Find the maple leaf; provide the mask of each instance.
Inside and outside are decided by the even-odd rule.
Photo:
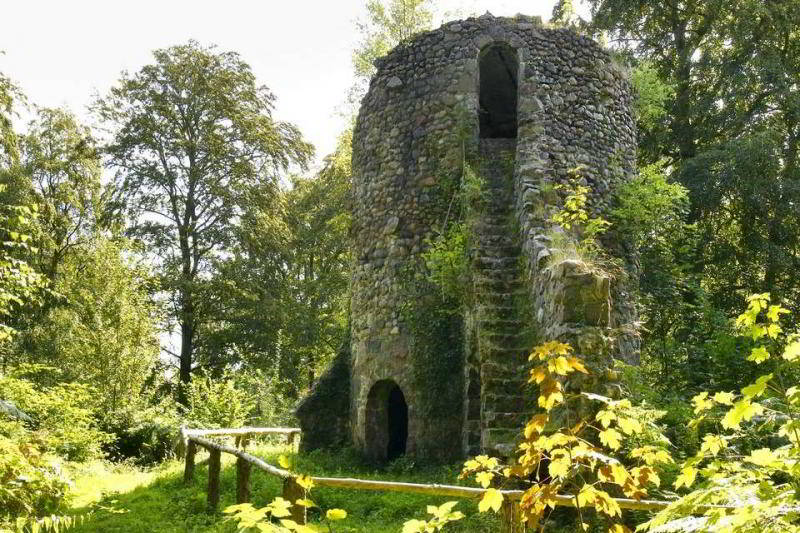
[[[725,405],[732,405],[733,403],[734,394],[730,392],[718,392],[713,396],[714,401],[720,404]]]
[[[620,428],[626,434],[631,435],[635,433],[639,433],[643,430],[641,423],[635,419],[627,418],[618,418],[618,424]]]
[[[478,505],[479,512],[486,512],[491,508],[494,512],[498,512],[502,506],[504,498],[502,493],[495,489],[489,488],[484,494]]]
[[[769,351],[763,346],[759,346],[752,349],[750,354],[747,358],[747,360],[752,361],[759,364],[769,359],[770,355]]]
[[[597,413],[595,417],[601,424],[604,428],[608,428],[612,421],[616,420],[616,416],[612,411],[608,410],[602,410]]]
[[[530,419],[526,425],[525,430],[525,438],[528,439],[535,434],[539,433],[544,430],[546,425],[549,420],[549,416],[545,414],[537,414]]]
[[[485,472],[481,472],[476,475],[476,481],[484,488],[488,488],[490,485],[494,477],[494,473],[486,471]]]
[[[761,376],[753,383],[741,389],[742,394],[749,398],[757,397],[764,393],[766,389],[767,383],[772,379],[773,375],[772,373],[765,375]]]
[[[747,421],[763,412],[763,406],[757,403],[752,403],[748,397],[734,403],[733,408],[728,411],[721,421],[722,428],[731,429],[738,429],[742,421]]]
[[[326,511],[326,518],[332,521],[341,520],[347,517],[347,513],[345,510],[334,508],[335,509],[330,509]]]
[[[709,435],[704,436],[702,445],[701,446],[701,452],[710,452],[714,457],[718,454],[720,450],[726,447],[726,443],[724,439],[717,435]]]
[[[687,466],[682,469],[680,474],[677,477],[674,483],[675,490],[683,486],[690,488],[696,479],[697,471],[693,466]]]
[[[621,439],[622,435],[614,429],[607,429],[600,432],[599,436],[601,443],[613,450],[618,450],[621,446]]]
[[[800,340],[796,340],[791,342],[786,346],[782,355],[783,358],[788,361],[793,361],[800,357]]]
[[[780,463],[780,461],[774,452],[768,448],[761,448],[751,452],[750,456],[746,457],[745,460],[758,466],[769,467]]]

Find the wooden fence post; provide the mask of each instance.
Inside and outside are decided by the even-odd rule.
[[[220,450],[214,449],[209,449],[210,458],[209,456],[208,481],[208,491],[207,496],[208,506],[212,509],[216,509],[218,506],[220,498],[220,482],[221,460],[221,454]]]
[[[284,479],[282,497],[286,500],[292,503],[291,512],[291,519],[297,523],[305,526],[307,519],[305,506],[297,505],[296,502],[299,499],[305,498],[305,490],[299,485],[297,483],[295,477],[289,477]]]
[[[526,530],[526,526],[522,523],[519,502],[519,501],[507,499],[504,502],[501,510],[503,527],[502,532],[505,533],[524,533]]]
[[[185,456],[184,483],[187,484],[191,482],[194,478],[195,462],[195,458],[197,446],[194,441],[189,440],[186,447]]]
[[[247,461],[241,458],[237,458],[236,468],[237,474],[237,495],[236,500],[238,504],[244,503],[248,503],[250,498],[250,491],[249,484],[251,468],[251,464]]]
[[[287,433],[287,442],[288,446],[292,449],[294,449],[295,433],[293,432],[289,432],[291,433]]]

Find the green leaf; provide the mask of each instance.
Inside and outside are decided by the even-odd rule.
[[[745,387],[741,389],[743,395],[748,398],[752,398],[757,397],[763,394],[766,389],[767,383],[772,379],[773,375],[772,373],[765,375],[761,376],[752,384]]]
[[[759,346],[752,349],[751,354],[746,358],[749,360],[755,362],[759,364],[769,359],[770,354],[765,346]]]

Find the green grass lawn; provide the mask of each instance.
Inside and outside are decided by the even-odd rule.
[[[74,530],[82,533],[99,532],[235,532],[232,522],[225,522],[221,510],[235,503],[235,470],[234,457],[223,455],[220,510],[210,513],[206,507],[207,466],[203,460],[208,456],[200,452],[194,482],[184,487],[182,480],[182,462],[170,461],[148,472],[130,467],[113,467],[97,463],[82,466],[74,474],[76,480],[72,506],[76,513],[85,515],[85,521]],[[449,499],[409,494],[322,488],[314,488],[310,496],[322,509],[341,508],[348,512],[347,518],[335,524],[335,532],[399,532],[407,519],[425,517],[426,505],[443,503]],[[367,478],[426,483],[456,484],[460,465],[444,466],[421,466],[407,459],[401,459],[380,470],[366,464],[355,454],[347,450],[335,453],[326,452],[298,455],[283,446],[253,446],[249,451],[276,465],[280,454],[290,456],[294,471],[318,476]],[[498,532],[497,517],[478,513],[476,502],[464,500],[455,507],[465,513],[467,518],[450,526],[448,532]],[[255,506],[264,506],[281,493],[281,481],[253,468],[251,476],[251,500]],[[312,512],[310,516],[312,523],[317,516]]]

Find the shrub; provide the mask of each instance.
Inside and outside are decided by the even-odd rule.
[[[63,383],[42,389],[30,381],[8,376],[0,376],[0,394],[34,419],[30,427],[35,429],[44,451],[55,453],[67,460],[82,461],[102,456],[102,446],[110,441],[110,435],[98,429],[94,416],[95,397],[91,388],[84,385],[73,383]]]
[[[233,375],[226,371],[221,377],[214,379],[210,374],[200,374],[195,376],[187,387],[188,410],[185,417],[188,425],[195,427],[216,428],[231,428],[243,426],[249,419],[255,404],[248,392],[238,387]]]
[[[31,435],[26,435],[20,440],[12,439],[0,434],[0,499],[0,530],[5,524],[16,523],[18,518],[37,517],[51,514],[59,510],[67,494],[68,484],[60,475],[57,464],[44,454]]]
[[[113,411],[105,416],[101,428],[113,436],[113,440],[105,447],[110,458],[114,460],[132,459],[136,463],[142,465],[152,465],[169,458],[173,453],[178,443],[180,420],[175,403],[169,399],[164,399],[158,403],[150,404],[143,400],[132,403],[124,408]]]

